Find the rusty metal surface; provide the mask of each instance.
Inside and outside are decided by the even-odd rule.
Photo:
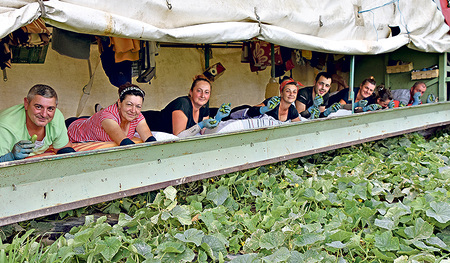
[[[429,128],[450,124],[450,102],[436,104],[359,114],[334,118],[226,134],[207,135],[199,138],[190,138],[163,143],[151,143],[76,153],[58,156],[29,159],[0,165],[0,226],[81,207],[184,183],[284,160],[290,159],[356,144]]]

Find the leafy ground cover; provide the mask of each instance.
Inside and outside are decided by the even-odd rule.
[[[62,235],[52,244],[44,245],[38,228],[24,231],[9,239],[5,235],[12,227],[1,228],[0,262],[234,262],[424,262],[450,262],[450,136],[444,133],[427,141],[417,133],[364,144],[252,169],[175,187],[169,187],[163,190],[68,212],[59,216],[64,216],[101,210],[106,213],[120,213],[117,224],[109,225],[104,216],[96,219],[91,215],[86,216],[84,225],[72,228],[69,233]],[[39,224],[33,221],[21,225],[28,229]]]

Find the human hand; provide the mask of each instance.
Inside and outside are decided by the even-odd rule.
[[[224,118],[228,116],[230,116],[229,115],[231,111],[231,104],[229,103],[223,103],[219,108],[217,113],[214,118],[215,119],[218,121],[220,121]]]
[[[28,140],[21,140],[14,145],[12,150],[11,152],[13,155],[15,160],[18,160],[26,158],[32,152],[35,145],[34,143]]]
[[[338,102],[337,102],[333,104],[323,112],[323,114],[326,118],[329,114],[337,112],[341,107],[341,104]]]
[[[377,104],[371,104],[369,105],[368,105],[364,107],[363,106],[363,111],[365,112],[370,111],[374,111],[382,108],[381,105]]]
[[[427,103],[434,103],[436,100],[436,98],[434,94],[429,94],[427,98]]]
[[[269,111],[273,110],[280,102],[280,97],[276,96],[274,96],[268,101],[267,105],[260,107],[260,113],[263,114],[267,113]]]
[[[412,105],[419,105],[421,101],[420,102],[421,96],[422,94],[420,92],[416,92],[417,93],[414,93],[413,97],[414,99],[414,103],[413,101]]]
[[[311,113],[310,119],[318,119],[320,115],[320,110],[316,107],[311,106],[310,108],[312,108],[310,113]]]
[[[313,103],[313,104],[315,107],[319,107],[324,101],[322,96],[318,95],[314,98]]]
[[[201,129],[206,128],[211,129],[216,127],[219,123],[219,121],[213,118],[208,118],[210,119],[206,119],[201,122],[198,123],[198,124]]]
[[[405,103],[401,102],[399,103],[399,107],[404,107],[407,105]]]
[[[388,104],[388,108],[390,109],[394,108],[395,105],[394,100],[391,100]]]

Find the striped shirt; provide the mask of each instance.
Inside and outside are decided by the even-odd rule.
[[[121,123],[121,119],[119,114],[118,107],[116,103],[96,113],[89,118],[85,118],[79,119],[71,123],[68,129],[68,134],[70,142],[100,141],[113,141],[103,128],[101,125],[102,121],[106,119],[112,119],[120,125]],[[141,112],[138,117],[132,121],[131,121],[129,129],[126,135],[129,139],[133,139],[138,123],[145,119]]]

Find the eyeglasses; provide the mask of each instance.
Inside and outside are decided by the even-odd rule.
[[[323,82],[318,82],[319,85],[324,86],[328,88],[332,85],[328,84],[327,84]]]

